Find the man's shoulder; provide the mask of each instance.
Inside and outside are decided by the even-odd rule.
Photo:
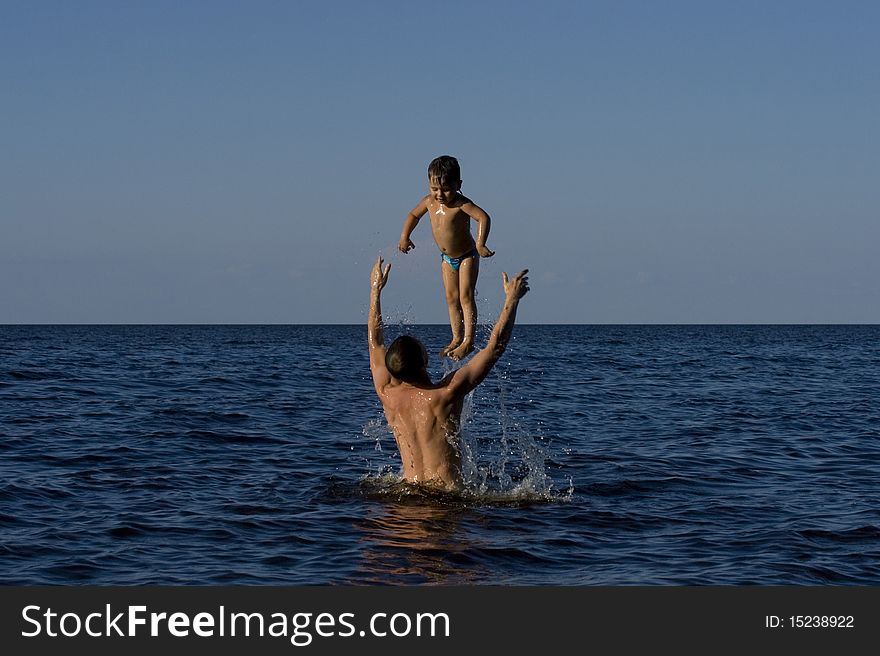
[[[387,395],[395,397],[404,397],[419,392],[419,388],[395,378],[391,376],[389,381],[385,387],[383,392]]]
[[[444,397],[455,393],[453,388],[450,384],[455,372],[452,372],[438,382],[428,385],[423,385],[407,383],[399,380],[392,377],[391,382],[387,385],[385,390],[387,394],[399,397],[405,397],[414,396],[425,397],[425,396],[437,398]]]
[[[438,382],[438,389],[440,400],[448,402],[454,402],[466,395],[461,386],[462,376],[462,367],[448,374]]]

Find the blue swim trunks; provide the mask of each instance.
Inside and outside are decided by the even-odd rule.
[[[454,271],[458,271],[462,262],[466,259],[472,257],[478,257],[477,249],[473,249],[457,258],[452,258],[441,252],[441,259],[449,265]]]

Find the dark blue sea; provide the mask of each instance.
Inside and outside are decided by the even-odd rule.
[[[652,584],[880,584],[880,326],[551,326],[519,325],[504,359],[467,404],[462,442],[469,488],[462,496],[434,495],[400,483],[396,449],[369,379],[364,326],[0,326],[0,584]],[[435,353],[447,342],[448,326],[410,326]],[[433,359],[434,375],[450,366]]]

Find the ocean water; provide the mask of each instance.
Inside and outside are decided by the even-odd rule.
[[[0,584],[698,584],[880,584],[880,326],[518,326],[505,358],[468,403],[463,441],[470,490],[462,496],[431,495],[398,483],[399,460],[369,378],[365,326],[0,326]],[[448,326],[411,326],[435,353],[446,342]]]

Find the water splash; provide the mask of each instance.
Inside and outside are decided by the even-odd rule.
[[[463,403],[458,439],[452,438],[461,458],[461,470],[464,488],[460,498],[478,502],[499,503],[523,501],[571,499],[574,490],[570,479],[567,490],[560,491],[547,472],[547,464],[550,454],[545,438],[541,433],[527,428],[520,421],[522,399],[517,399],[517,387],[510,371],[510,363],[498,362],[488,379],[473,392],[467,395]],[[407,486],[400,488],[402,472],[396,445],[383,452],[382,439],[393,438],[384,418],[371,420],[364,426],[363,435],[375,441],[375,460],[368,459],[368,473],[364,481],[375,488],[386,490],[390,496],[417,494]],[[476,344],[484,345],[488,340],[497,318],[486,312],[485,299],[479,299],[481,320],[476,329]],[[444,377],[465,365],[444,357],[440,362],[440,377]],[[411,307],[407,313],[393,315],[400,329],[411,326]]]
[[[460,444],[463,478],[467,487],[480,493],[514,498],[521,497],[554,498],[559,496],[554,483],[548,474],[546,465],[549,455],[543,435],[529,430],[519,422],[520,411],[507,401],[517,396],[516,382],[511,378],[510,363],[499,361],[486,381],[466,397],[462,410]],[[498,317],[488,310],[488,301],[475,293],[480,321],[476,327],[476,342],[481,345],[487,343]],[[453,370],[463,365],[447,359],[449,370]]]
[[[538,493],[525,489],[513,489],[508,491],[494,490],[483,491],[466,487],[459,491],[449,491],[422,485],[410,483],[391,473],[366,475],[358,482],[356,489],[348,489],[344,494],[353,494],[362,498],[416,504],[428,503],[434,505],[457,507],[492,506],[508,506],[519,507],[527,505],[567,502],[571,499],[567,495]]]
[[[462,413],[460,444],[462,460],[462,474],[467,487],[483,494],[498,494],[509,497],[525,497],[554,498],[559,496],[555,484],[547,472],[546,462],[549,458],[549,451],[543,435],[527,428],[519,421],[519,412],[510,401],[517,393],[507,365],[499,362],[490,378],[466,398]]]
[[[400,459],[395,445],[393,445],[393,438],[384,417],[368,420],[361,430],[363,436],[374,441],[373,453],[365,458],[367,468],[371,476],[383,477],[388,476],[394,476],[399,479],[401,475]],[[389,438],[392,440],[393,448],[383,449],[382,441]],[[352,445],[352,451],[356,447]]]
[[[390,330],[399,333],[407,332],[415,323],[415,312],[412,305],[408,305],[404,309],[396,308],[385,312],[383,317],[386,330]]]

